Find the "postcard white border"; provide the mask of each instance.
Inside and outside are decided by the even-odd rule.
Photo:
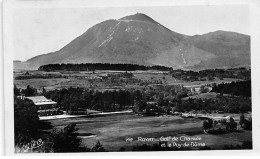
[[[223,151],[219,150],[209,151],[189,151],[159,152],[124,152],[124,155],[147,155],[151,156],[158,155],[230,155],[234,154],[245,155],[260,153],[260,121],[259,117],[260,111],[260,61],[259,53],[260,39],[260,1],[256,0],[187,0],[183,1],[175,0],[95,0],[97,1],[89,0],[45,0],[47,1],[39,0],[35,1],[29,0],[4,0],[3,5],[3,11],[4,47],[4,88],[5,122],[5,142],[6,154],[11,155],[22,155],[20,154],[14,154],[14,130],[13,125],[14,121],[13,112],[13,60],[12,47],[10,41],[12,36],[7,36],[10,38],[5,38],[7,34],[12,34],[11,26],[12,24],[10,13],[14,8],[32,8],[30,7],[39,8],[73,8],[96,7],[101,7],[144,6],[161,6],[196,5],[233,5],[244,4],[250,6],[251,28],[251,56],[252,86],[252,100],[253,112],[252,110],[253,118],[253,150],[235,150],[229,151],[227,150]],[[63,155],[97,155],[94,153],[80,153],[76,154],[67,153]],[[107,152],[109,153],[99,153],[99,155],[106,156],[111,154],[116,155],[122,155],[122,153],[113,152],[113,153]],[[39,155],[62,155],[60,154],[36,154]]]

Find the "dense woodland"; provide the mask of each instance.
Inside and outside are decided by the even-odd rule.
[[[228,83],[224,83],[216,85],[213,86],[212,91],[213,92],[228,94],[235,96],[251,97],[251,80],[247,80],[249,81],[240,81]]]
[[[51,99],[57,102],[57,106],[66,110],[85,109],[92,109],[102,111],[116,111],[126,109],[128,109],[146,102],[151,101],[157,102],[161,106],[168,105],[170,101],[175,99],[175,97],[179,99],[183,97],[187,97],[188,90],[184,88],[184,87],[180,85],[174,86],[157,86],[149,87],[138,90],[116,90],[112,91],[108,90],[104,91],[96,91],[91,89],[77,88],[67,88],[69,89],[64,88],[60,90],[55,90],[47,91],[43,88],[43,92],[39,94],[35,88],[29,86],[25,89],[18,89],[15,85],[14,90],[14,94],[18,96],[18,95],[23,94],[26,96],[43,95],[50,99]],[[140,106],[143,110],[142,106]]]
[[[109,70],[128,71],[132,71],[141,70],[145,71],[148,70],[167,71],[171,71],[172,69],[173,68],[162,66],[148,66],[133,64],[118,64],[100,63],[87,63],[83,64],[51,64],[40,66],[38,70],[43,71],[49,72],[54,71],[85,71],[104,70]]]
[[[184,112],[188,111],[195,111],[207,113],[215,112],[232,113],[243,113],[250,112],[252,108],[251,105],[251,99],[245,98],[234,97],[222,96],[220,95],[215,98],[209,99],[195,99],[189,98],[188,100],[184,100],[178,103],[176,111]]]
[[[180,70],[173,70],[168,74],[171,74],[174,78],[185,81],[211,81],[215,79],[216,78],[218,78],[222,80],[224,78],[232,78],[246,80],[250,80],[251,78],[251,70],[248,70],[244,68],[235,68],[231,69],[210,69],[198,71],[189,71],[178,69]]]
[[[145,112],[149,114],[169,113],[170,110],[174,110],[179,112],[196,111],[204,111],[208,113],[219,111],[227,113],[242,113],[251,111],[251,99],[249,98],[249,94],[238,94],[242,97],[232,96],[223,96],[223,91],[216,86],[212,88],[221,90],[221,93],[216,98],[206,99],[194,99],[188,98],[187,100],[183,100],[184,97],[188,97],[188,90],[179,84],[174,86],[150,86],[136,90],[114,90],[98,91],[90,89],[78,88],[72,88],[57,90],[47,91],[43,89],[41,94],[57,102],[57,106],[62,109],[67,111],[70,110],[84,110],[88,109],[107,112],[112,111],[116,111],[128,109],[133,109],[137,112]],[[27,96],[37,95],[37,90],[29,86],[25,89],[21,90],[15,87],[15,95],[24,94]],[[223,88],[222,85],[227,86],[227,89],[230,89],[229,93],[235,95],[236,87],[241,87],[240,85],[248,84],[248,82],[239,82],[228,84],[220,84],[220,88]],[[151,109],[158,113],[150,112]],[[233,89],[235,92],[232,92]]]

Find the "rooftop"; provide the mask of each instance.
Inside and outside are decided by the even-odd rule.
[[[25,98],[30,100],[33,101],[34,104],[37,105],[43,105],[56,104],[56,102],[55,102],[50,99],[48,99],[43,96],[35,96],[31,97],[25,97]]]

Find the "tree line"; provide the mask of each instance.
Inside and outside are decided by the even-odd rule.
[[[14,94],[17,96],[22,94],[26,96],[44,95],[47,98],[57,102],[57,106],[62,109],[67,110],[93,109],[100,111],[115,111],[127,109],[131,109],[133,107],[140,107],[140,110],[144,110],[147,102],[152,101],[158,103],[159,106],[172,106],[173,101],[176,99],[180,99],[184,97],[187,97],[188,91],[186,88],[181,85],[165,86],[161,85],[155,86],[148,86],[144,88],[137,89],[133,89],[121,90],[123,89],[115,90],[111,90],[99,91],[92,89],[80,88],[78,87],[74,88],[72,87],[68,88],[58,89],[47,91],[43,88],[42,92],[38,93],[36,89],[28,85],[25,89],[19,89],[14,85]]]
[[[153,66],[147,66],[135,64],[119,64],[101,63],[87,63],[83,64],[83,63],[81,64],[52,64],[44,65],[39,67],[38,70],[43,71],[49,72],[52,71],[85,71],[104,70],[109,70],[128,71],[132,71],[141,70],[145,71],[150,70],[167,71],[171,71],[173,69],[169,67],[155,65]]]
[[[123,90],[115,91],[103,91],[105,92],[90,90],[92,89],[76,88],[71,88],[73,87],[66,89],[64,88],[60,90],[55,90],[49,91],[44,94],[47,98],[51,99],[57,102],[57,106],[65,110],[71,110],[90,109],[107,112],[110,111],[115,111],[122,110],[126,108],[126,106],[131,106],[134,104],[133,102],[135,98],[137,98],[138,91],[132,93],[128,91]]]
[[[248,81],[239,81],[228,83],[223,83],[216,85],[213,86],[212,91],[213,92],[228,94],[230,94],[234,96],[240,96],[247,97],[251,97],[251,80],[246,80]]]
[[[84,110],[89,109],[108,112],[113,111],[117,111],[134,108],[138,112],[143,112],[145,111],[149,113],[151,109],[159,111],[162,113],[167,113],[167,111],[173,109],[178,112],[188,112],[193,110],[198,111],[207,111],[205,112],[219,111],[229,113],[241,113],[251,111],[251,98],[243,98],[228,96],[224,96],[220,93],[216,98],[206,99],[196,99],[188,98],[187,100],[181,99],[188,96],[188,90],[179,84],[174,86],[150,86],[143,88],[138,89],[118,90],[111,90],[99,91],[91,89],[79,88],[66,88],[47,91],[43,88],[41,95],[43,95],[47,98],[57,102],[57,107],[67,111],[70,110]],[[15,96],[23,93],[27,96],[32,96],[37,95],[37,90],[29,86],[26,87],[28,88],[20,90],[16,87],[14,87]]]
[[[170,71],[169,75],[170,74],[173,77],[180,80],[189,81],[210,81],[216,79],[214,78],[218,78],[222,80],[224,78],[233,78],[246,80],[250,80],[251,74],[251,70],[248,70],[244,68],[234,68],[232,69],[209,69],[198,71],[187,70],[183,70],[179,69]]]
[[[35,79],[45,79],[60,78],[67,78],[67,76],[59,75],[52,75],[50,74],[46,75],[42,75],[38,74],[40,75],[25,75],[17,76],[16,75],[15,80],[20,80]]]
[[[230,113],[244,113],[251,112],[252,110],[251,100],[247,98],[231,97],[218,95],[216,98],[208,99],[204,99],[198,98],[200,99],[194,99],[190,98],[186,100],[182,100],[178,102],[176,109],[176,111],[184,112],[195,111],[201,111],[205,113],[217,112]]]

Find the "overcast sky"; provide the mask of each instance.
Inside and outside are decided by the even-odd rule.
[[[231,31],[250,35],[250,29],[249,8],[245,5],[205,6],[182,6],[160,7],[135,7],[95,8],[38,8],[15,9],[13,16],[12,30],[14,51],[15,53],[14,60],[26,60],[37,55],[44,54],[56,51],[60,49],[94,25],[108,19],[116,19],[139,12],[147,15],[166,27],[176,32],[188,35],[202,34],[218,30]]]

